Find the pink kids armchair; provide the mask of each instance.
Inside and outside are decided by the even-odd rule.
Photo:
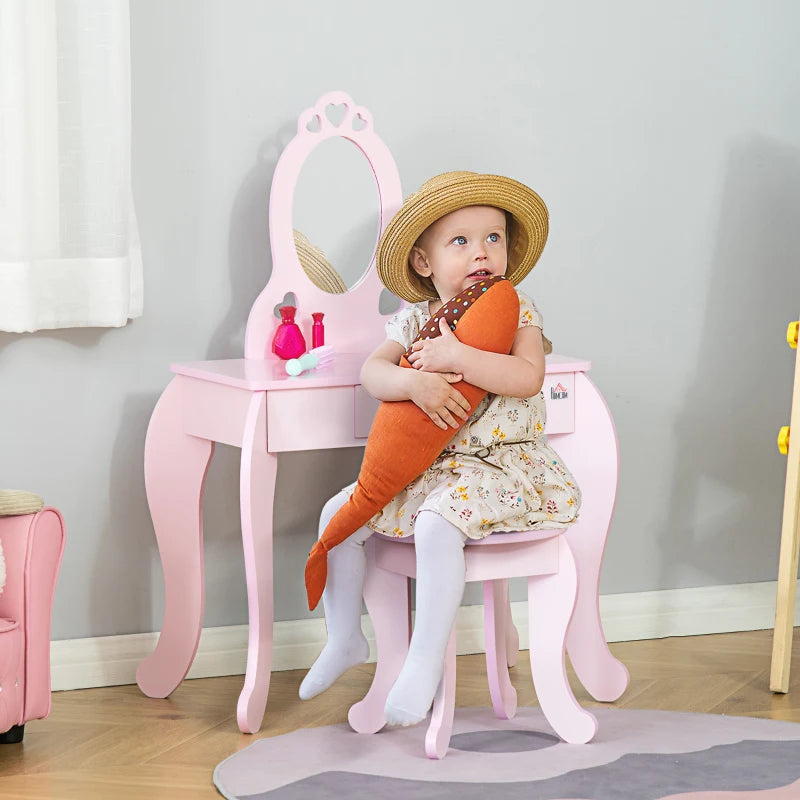
[[[28,492],[0,490],[0,745],[22,742],[26,721],[48,717],[51,704],[50,675],[50,640],[51,618],[55,586],[64,546],[64,525],[60,513],[52,508],[45,508],[41,498]]]

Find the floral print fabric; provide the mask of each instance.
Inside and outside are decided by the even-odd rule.
[[[367,523],[368,527],[383,534],[401,537],[412,535],[415,517],[424,509],[436,512],[460,529],[468,538],[481,539],[494,532],[563,527],[575,521],[580,504],[580,490],[570,472],[547,442],[545,434],[546,410],[542,392],[525,399],[488,394],[430,467],[403,490]],[[426,302],[405,307],[386,323],[387,337],[408,348],[430,317]],[[517,289],[520,301],[520,327],[531,325],[542,327],[541,316],[530,298]],[[354,483],[344,489],[352,493]]]

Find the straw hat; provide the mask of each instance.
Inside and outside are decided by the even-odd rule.
[[[539,196],[525,185],[506,177],[462,171],[444,173],[429,180],[418,191],[407,198],[398,212],[389,223],[379,242],[376,259],[378,273],[385,286],[394,294],[409,302],[438,299],[431,283],[417,275],[410,267],[408,260],[412,248],[425,229],[446,214],[468,206],[493,206],[509,212],[511,216],[508,234],[508,265],[506,276],[515,286],[531,271],[543,249],[548,235],[548,215],[546,206]]]
[[[18,490],[0,490],[0,516],[15,516],[35,513],[41,510],[44,506],[44,500],[39,496],[30,492]]]
[[[299,261],[310,280],[319,288],[331,294],[345,293],[348,288],[337,271],[327,260],[323,251],[314,245],[299,230],[293,230],[294,242]]]

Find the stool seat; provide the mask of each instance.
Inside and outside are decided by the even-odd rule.
[[[465,545],[470,547],[483,546],[494,546],[505,543],[513,542],[515,543],[548,539],[561,535],[563,529],[543,529],[520,531],[514,531],[506,533],[494,533],[482,539],[466,539]],[[386,541],[410,544],[414,544],[414,536],[398,537],[379,533],[374,536]]]
[[[516,713],[517,697],[508,675],[508,667],[516,661],[519,638],[510,617],[507,578],[525,576],[528,582],[530,657],[533,678],[542,712],[558,735],[571,744],[591,741],[597,730],[596,718],[578,704],[567,680],[565,665],[566,638],[577,595],[578,578],[575,562],[562,529],[492,535],[465,547],[466,581],[483,581],[487,673],[494,712],[500,718],[511,718]],[[373,684],[365,699],[351,707],[347,720],[358,733],[374,733],[385,725],[383,706],[407,654],[411,631],[409,579],[416,575],[415,551],[406,540],[374,535],[367,543],[367,579],[364,593],[378,643],[378,664]],[[426,753],[432,758],[442,758],[448,750],[454,715],[456,654],[454,627],[448,643],[443,677],[438,689],[425,742]]]

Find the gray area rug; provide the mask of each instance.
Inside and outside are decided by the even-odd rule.
[[[489,708],[458,708],[449,752],[442,761],[429,761],[424,752],[425,723],[406,729],[387,729],[372,736],[358,735],[345,725],[300,730],[281,736],[261,739],[220,763],[213,774],[218,791],[229,800],[298,800],[335,798],[339,800],[422,800],[532,800],[742,800],[800,800],[800,724],[751,718],[669,712],[593,708],[600,725],[595,741],[585,745],[567,745],[555,737],[538,708],[520,708],[514,720],[497,720]]]

